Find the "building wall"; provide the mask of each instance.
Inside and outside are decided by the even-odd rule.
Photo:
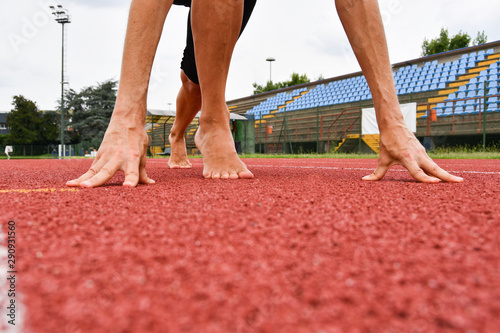
[[[9,130],[6,125],[6,121],[7,115],[10,113],[4,112],[0,112],[0,135],[10,134],[10,130]]]

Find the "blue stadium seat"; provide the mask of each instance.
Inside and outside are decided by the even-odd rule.
[[[477,89],[477,87],[475,83],[470,83],[466,85],[466,91],[468,92],[472,91],[476,91]]]
[[[496,88],[492,88],[488,90],[487,96],[496,95],[498,95],[498,89]]]
[[[498,103],[498,97],[494,96],[495,97],[489,97],[487,101],[487,104]]]
[[[452,100],[457,98],[457,97],[455,93],[450,93],[452,94],[449,94],[447,99],[445,100]]]
[[[487,112],[494,112],[498,111],[498,104],[496,103],[492,103],[488,105]]]
[[[475,107],[472,105],[466,105],[464,112],[465,113],[471,113],[475,112]]]
[[[442,116],[448,116],[453,114],[453,107],[446,107],[443,112]]]
[[[487,87],[491,88],[495,88],[498,87],[498,81],[496,80],[490,80],[489,82],[488,80]]]

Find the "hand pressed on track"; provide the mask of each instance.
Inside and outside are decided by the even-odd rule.
[[[380,153],[377,166],[374,172],[370,175],[363,177],[363,180],[372,181],[376,181],[382,179],[385,175],[390,167],[394,165],[401,165],[405,167],[416,180],[426,183],[437,183],[441,181],[452,182],[462,182],[463,178],[451,175],[436,164],[427,154],[424,148],[406,126],[402,126],[395,130],[387,131],[380,136]]]
[[[142,127],[131,127],[127,124],[121,121],[112,121],[110,123],[96,157],[89,170],[79,178],[66,182],[67,186],[95,187],[103,185],[119,171],[123,171],[125,175],[123,186],[135,187],[138,183],[145,184],[153,184],[154,180],[150,179],[147,175],[145,169],[147,153],[148,139],[146,132]]]

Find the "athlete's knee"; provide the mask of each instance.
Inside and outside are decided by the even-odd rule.
[[[201,92],[199,84],[197,84],[191,80],[189,78],[181,69],[181,79],[183,88],[190,94],[194,96],[201,96]]]

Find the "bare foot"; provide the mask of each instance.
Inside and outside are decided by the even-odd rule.
[[[169,136],[169,140],[171,147],[171,154],[169,158],[168,164],[169,168],[174,169],[185,169],[192,168],[192,164],[189,161],[187,155],[185,140],[184,135],[179,138],[173,138],[171,133]]]
[[[195,143],[202,154],[204,167],[203,174],[204,178],[221,179],[248,179],[253,178],[253,174],[248,170],[246,166],[239,158],[235,149],[234,141],[229,128],[229,124],[212,124],[209,126],[199,127],[195,137]]]

